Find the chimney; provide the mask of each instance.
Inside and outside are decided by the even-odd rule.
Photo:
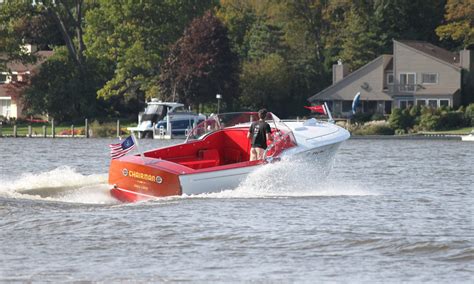
[[[471,71],[473,65],[471,62],[474,58],[471,54],[471,50],[463,49],[465,50],[461,50],[459,54],[459,60],[460,58],[459,66],[463,69],[468,70],[466,71]]]
[[[333,65],[333,85],[344,78],[347,74],[348,73],[348,69],[346,65],[345,66],[340,58],[337,63]]]

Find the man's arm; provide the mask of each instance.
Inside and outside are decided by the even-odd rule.
[[[270,134],[272,133],[266,133],[266,136],[267,140],[273,142],[273,140],[274,140],[272,135]]]

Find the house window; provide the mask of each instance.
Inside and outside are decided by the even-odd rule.
[[[416,78],[416,74],[414,73],[400,73],[400,91],[411,91],[409,92],[415,91]]]
[[[438,101],[436,100],[428,100],[428,106],[432,107],[433,108],[437,108],[438,106]]]
[[[422,76],[422,84],[437,84],[438,82],[438,74],[436,73],[423,73]]]
[[[417,100],[416,103],[417,106],[426,106],[426,100]]]
[[[17,82],[18,80],[18,75],[16,74],[12,75],[11,76],[11,82]]]
[[[390,101],[385,101],[385,113],[387,114],[391,114],[392,104],[392,102]]]
[[[386,81],[388,85],[393,85],[394,81],[394,77],[392,72],[388,73],[387,73],[386,77]]]
[[[10,113],[11,100],[9,97],[8,99],[4,97],[2,98],[0,98],[0,116],[7,117],[11,116],[10,115],[9,111]]]
[[[342,112],[351,112],[352,110],[352,102],[350,101],[342,101]]]
[[[7,75],[5,74],[0,73],[0,83],[6,83],[7,79]]]
[[[449,100],[443,100],[443,99],[439,101],[440,107],[445,106],[449,106]]]
[[[400,100],[399,103],[399,107],[400,109],[404,109],[412,107],[414,104],[413,100]]]

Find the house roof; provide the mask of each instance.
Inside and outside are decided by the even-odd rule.
[[[387,70],[392,70],[393,72],[393,56],[387,55],[386,56],[386,60],[384,60],[384,71]]]
[[[357,75],[371,68],[375,68],[378,64],[383,64],[385,70],[390,65],[393,60],[393,55],[381,55],[375,59],[353,72],[349,74],[341,80],[330,86],[318,93],[309,98],[308,97],[308,101],[325,100],[352,100],[355,94],[349,94],[347,93],[343,94],[337,93],[338,89],[344,83],[351,80],[355,80],[359,78]],[[364,92],[361,93],[361,99],[368,100],[392,100],[392,98],[386,93],[382,91],[371,91],[369,94]]]
[[[410,47],[428,55],[436,58],[450,64],[457,66],[459,63],[459,57],[457,53],[454,53],[432,44],[427,42],[422,41],[408,40],[398,40],[396,41]]]
[[[361,92],[360,99],[360,100],[367,101],[365,100],[372,101],[379,101],[392,100],[392,97],[385,92],[383,91],[372,91],[369,93],[365,92]],[[320,96],[313,100],[348,100],[352,101],[356,93],[346,92],[342,93],[339,93],[327,94]]]
[[[20,62],[15,61],[11,62],[8,62],[6,66],[8,71],[9,70],[15,72],[23,72],[30,71],[36,68],[49,58],[49,57],[53,55],[55,53],[52,51],[38,51],[34,53],[39,57],[36,63],[34,64],[23,64]]]

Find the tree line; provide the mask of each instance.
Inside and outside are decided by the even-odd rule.
[[[228,111],[266,107],[283,117],[304,113],[303,105],[307,104],[306,99],[331,84],[331,65],[341,58],[353,71],[383,53],[392,53],[392,39],[424,40],[451,50],[457,50],[474,45],[474,9],[470,0],[360,0],[356,1],[344,0],[165,0],[119,1],[97,0],[51,0],[47,1],[5,1],[0,8],[0,69],[6,70],[6,62],[15,61],[33,63],[42,59],[19,48],[26,43],[34,44],[43,49],[54,50],[54,55],[46,60],[30,77],[28,81],[11,84],[9,92],[21,99],[29,115],[47,114],[59,120],[71,120],[86,117],[118,117],[135,116],[148,98],[179,101],[208,112],[215,111],[215,94],[222,94],[224,109]]]

